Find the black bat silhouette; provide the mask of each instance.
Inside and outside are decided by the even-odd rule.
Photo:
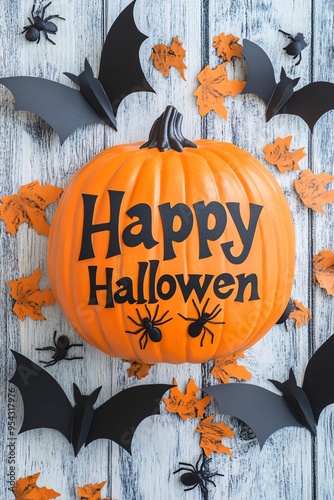
[[[266,103],[266,121],[268,121],[274,116],[278,114],[290,114],[299,116],[306,122],[312,133],[315,124],[323,114],[334,108],[334,84],[329,82],[314,82],[309,84],[294,92],[294,88],[297,84],[300,78],[292,79],[287,76],[283,68],[281,69],[280,82],[276,82],[273,66],[268,56],[260,46],[244,38],[243,43],[243,54],[247,63],[248,71],[247,82],[241,94],[255,94]]]
[[[139,31],[134,21],[133,12],[136,0],[133,0],[121,13],[112,25],[106,38],[102,52],[98,79],[96,79],[87,59],[85,61],[84,71],[78,77],[70,73],[63,73],[79,86],[80,91],[47,79],[25,76],[0,78],[0,83],[7,87],[13,94],[15,98],[15,109],[33,112],[47,122],[56,132],[59,136],[61,144],[78,128],[84,125],[93,123],[107,124],[116,130],[116,116],[118,108],[123,99],[132,93],[142,91],[155,92],[146,80],[140,64],[139,55],[139,48],[147,36]]]
[[[282,393],[282,397],[264,388],[249,384],[238,383],[222,384],[203,388],[203,391],[208,393],[214,397],[218,403],[219,412],[237,417],[251,427],[258,439],[261,449],[270,435],[282,428],[289,426],[305,427],[315,434],[320,414],[325,407],[334,402],[334,334],[312,356],[306,368],[302,387],[298,387],[292,368],[290,372],[289,379],[283,383],[274,380],[270,380]]]
[[[83,445],[87,445],[97,439],[110,439],[118,444],[131,454],[131,447],[132,439],[136,429],[143,419],[151,415],[160,414],[159,403],[163,394],[174,386],[165,384],[155,384],[138,386],[126,389],[112,397],[94,411],[93,407],[102,387],[97,388],[93,393],[87,396],[82,395],[74,383],[74,397],[76,405],[73,407],[58,382],[45,370],[23,355],[12,350],[17,366],[14,376],[10,380],[19,390],[23,399],[24,411],[24,417],[20,433],[37,428],[49,428],[57,430],[63,434],[72,445],[76,456]]]

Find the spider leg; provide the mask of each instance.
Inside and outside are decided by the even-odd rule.
[[[193,469],[185,467],[182,467],[173,472],[173,474],[175,474],[181,471],[193,472],[197,472]]]
[[[199,484],[202,492],[203,494],[203,500],[208,500],[209,496],[208,498],[208,490],[205,484],[204,485],[204,480],[202,480]]]
[[[140,337],[139,342],[139,343],[141,350],[144,350],[146,347],[148,340],[148,334],[146,330],[145,330],[142,336]],[[142,342],[144,338],[144,344],[143,346]]]
[[[182,465],[190,467],[187,469],[186,467],[185,470],[191,470],[192,472],[196,472],[196,470],[194,466],[195,465],[193,465],[189,463],[179,462],[179,465]]]
[[[197,321],[198,318],[188,318],[183,315],[180,313],[177,314],[180,315],[184,320],[189,321]]]
[[[140,326],[142,327],[142,323],[140,323],[134,320],[132,317],[128,316],[127,315],[128,319],[130,319],[135,325]]]
[[[214,321],[208,320],[207,323],[214,324],[224,324],[226,323],[222,321],[216,322],[218,321]]]
[[[144,327],[140,326],[142,327],[140,328],[139,329],[135,331],[131,331],[127,330],[124,332],[136,335],[137,334],[144,330],[146,331]]]
[[[195,470],[196,472],[200,471],[201,472],[205,463],[205,461],[204,461],[202,456],[200,455],[197,461],[195,466]],[[198,469],[201,460],[203,460],[202,464],[199,470],[199,467]]]
[[[43,7],[41,15],[41,18],[44,22],[44,15],[46,10],[52,2],[50,2],[45,6]]]
[[[204,326],[203,327],[204,331],[202,335],[200,344],[201,348],[203,346],[204,338],[207,332],[211,335],[211,344],[212,344],[214,339],[214,335],[213,333],[208,327]]]
[[[49,38],[46,31],[43,31],[45,38],[54,45],[55,45],[55,42]],[[39,41],[38,39],[38,41],[37,44]]]
[[[161,321],[161,319],[164,317],[160,318],[160,320],[156,322],[155,321],[154,326],[159,326],[164,324],[167,323],[173,319],[174,318],[170,318],[164,321]],[[169,312],[168,310],[167,312]]]
[[[223,309],[218,307],[220,307],[218,303],[217,305],[212,311],[209,315],[210,318],[216,317],[222,310]],[[219,309],[217,312],[217,308],[219,308]]]
[[[51,20],[52,19],[56,18],[64,20],[66,19],[58,15],[51,15],[44,19],[44,22],[47,22]]]
[[[184,491],[188,491],[192,490],[196,487],[197,487],[199,483],[195,483],[192,487],[184,489]]]
[[[51,351],[55,352],[58,350],[54,347],[52,346],[49,346],[41,348],[36,348],[36,350],[45,351]]]
[[[71,347],[82,346],[83,346],[83,344],[79,344],[73,343],[75,344],[70,344],[67,349],[70,349]]]
[[[207,306],[209,302],[210,298],[208,298],[204,304],[202,310],[200,314],[200,316],[204,316],[203,315],[205,312]]]
[[[299,54],[299,58],[300,56],[298,63],[297,61],[296,66],[299,65],[302,59],[301,52]]]
[[[39,362],[44,364],[45,367],[48,367],[53,365],[57,363],[58,361],[59,360],[55,360],[48,362],[40,360],[39,361]]]
[[[198,315],[199,318],[201,315],[200,311],[195,302],[193,298],[192,301],[192,302],[195,308]]]
[[[136,311],[139,319],[141,323],[142,325],[143,323],[143,319],[137,307],[136,310]]]
[[[159,304],[157,304],[156,309],[154,313],[153,318],[151,318],[151,315],[149,311],[148,310],[149,314],[149,318],[152,323],[154,323],[158,313],[159,309]],[[149,309],[147,307],[146,304],[145,305],[147,310]]]
[[[62,359],[69,360],[74,360],[83,359],[83,357],[72,357],[70,358],[66,357]]]

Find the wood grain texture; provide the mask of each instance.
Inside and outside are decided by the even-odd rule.
[[[253,96],[227,97],[228,121],[211,112],[201,119],[193,93],[198,85],[197,74],[206,65],[215,66],[221,62],[212,46],[212,38],[222,32],[248,38],[262,46],[273,61],[277,76],[283,65],[291,77],[300,76],[300,86],[316,80],[333,81],[333,11],[331,3],[325,0],[225,0],[167,0],[163,2],[136,0],[135,15],[137,26],[150,37],[141,47],[140,56],[144,72],[157,94],[133,94],[123,101],[118,112],[119,132],[97,125],[87,126],[76,131],[61,147],[57,136],[44,122],[32,114],[14,111],[14,101],[8,89],[0,87],[0,197],[17,192],[20,186],[34,180],[65,187],[76,170],[104,148],[117,144],[145,140],[153,121],[169,103],[175,105],[184,116],[183,132],[191,139],[203,137],[231,142],[247,150],[263,162],[280,183],[290,205],[296,227],[296,268],[293,296],[312,310],[314,320],[296,331],[291,320],[286,325],[275,326],[260,342],[250,349],[242,362],[253,373],[252,382],[272,390],[268,378],[284,380],[292,366],[300,383],[309,357],[334,330],[333,298],[312,283],[312,257],[322,249],[333,248],[333,206],[326,206],[326,215],[313,213],[302,205],[292,186],[299,172],[281,174],[264,160],[263,147],[279,137],[293,136],[293,150],[304,146],[308,156],[300,162],[301,171],[310,168],[316,173],[334,173],[333,111],[322,117],[311,136],[305,123],[297,117],[284,115],[275,117],[266,125],[263,104]],[[114,443],[100,440],[83,449],[76,459],[65,438],[51,430],[32,431],[21,435],[15,440],[15,479],[41,471],[39,483],[60,492],[62,500],[75,500],[77,486],[107,480],[103,497],[121,500],[201,500],[199,488],[187,493],[173,472],[181,461],[195,463],[200,453],[196,419],[184,422],[175,415],[167,413],[162,403],[161,415],[146,419],[135,433],[132,457]],[[270,438],[261,452],[252,432],[235,419],[219,415],[215,420],[230,423],[237,432],[232,441],[233,456],[213,454],[211,467],[226,475],[216,479],[217,488],[210,487],[210,500],[291,500],[332,499],[334,478],[333,407],[329,407],[321,415],[316,439],[306,430],[294,428],[282,429]],[[103,41],[113,20],[128,4],[129,0],[71,0],[54,0],[48,12],[63,15],[67,20],[59,21],[55,47],[42,38],[39,45],[27,42],[20,32],[31,9],[31,0],[3,0],[1,12],[0,76],[28,75],[45,77],[71,85],[62,72],[81,73],[86,56],[97,74]],[[31,274],[39,265],[42,269],[44,286],[48,285],[46,260],[47,240],[23,224],[15,237],[9,236],[0,220],[0,294],[1,300],[0,373],[1,431],[0,452],[5,474],[0,475],[1,498],[10,500],[14,496],[8,491],[9,447],[7,396],[14,365],[9,349],[15,349],[36,361],[41,358],[35,348],[50,344],[54,329],[69,336],[72,341],[80,341],[57,305],[42,309],[47,321],[19,320],[12,312],[12,300],[8,293],[7,281]],[[85,343],[82,351],[84,360],[54,365],[51,373],[60,383],[73,403],[72,384],[76,383],[85,394],[103,385],[97,405],[122,389],[138,384],[137,380],[127,378],[127,365],[120,360],[110,358]],[[198,385],[217,383],[210,374],[212,362],[201,365],[156,365],[141,383],[172,383],[174,375],[183,389],[191,376]],[[169,44],[174,36],[179,36],[186,50],[186,83],[173,68],[167,79],[157,72],[149,60],[152,46],[158,43]],[[286,41],[279,28],[291,33],[303,32],[309,45],[303,52],[303,62],[296,68],[282,49]],[[231,76],[245,77],[244,65],[238,60],[230,65]],[[22,402],[16,394],[17,430],[22,418]],[[55,209],[53,205],[47,212],[50,222]]]

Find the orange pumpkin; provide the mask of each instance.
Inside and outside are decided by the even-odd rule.
[[[248,348],[261,338],[276,323],[287,308],[293,281],[295,250],[293,222],[284,194],[275,180],[259,161],[243,150],[231,144],[210,140],[188,141],[181,134],[181,116],[170,106],[152,128],[149,143],[120,145],[103,151],[75,174],[63,194],[51,227],[48,252],[48,270],[53,291],[68,320],[83,339],[111,356],[151,363],[197,363],[230,355]]]

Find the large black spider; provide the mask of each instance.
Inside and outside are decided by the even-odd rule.
[[[55,330],[53,338],[53,342],[54,346],[49,346],[41,348],[36,348],[36,350],[43,351],[52,351],[55,353],[50,357],[53,358],[49,361],[43,361],[39,360],[40,363],[44,363],[45,367],[51,366],[64,359],[66,360],[83,359],[82,357],[70,357],[72,358],[67,357],[68,350],[72,347],[77,346],[83,346],[83,344],[70,344],[68,336],[63,335],[59,336],[56,341],[56,336],[57,332]]]
[[[211,478],[215,476],[225,476],[217,472],[210,473],[205,471],[206,466],[212,459],[205,460],[200,456],[195,466],[189,463],[179,462],[180,468],[172,473],[175,474],[182,471],[186,471],[181,476],[181,481],[183,485],[189,487],[184,489],[184,491],[190,491],[199,485],[203,494],[204,500],[208,500],[208,489],[206,483],[212,483],[216,488],[216,485]],[[200,467],[199,465],[201,460],[202,458],[202,463]]]
[[[57,15],[51,15],[45,18],[44,17],[46,10],[52,2],[50,2],[45,6],[43,7],[41,15],[34,15],[35,4],[33,5],[31,13],[32,19],[28,17],[30,25],[23,27],[22,33],[24,33],[27,40],[31,42],[35,42],[39,43],[40,39],[40,33],[43,32],[46,39],[50,42],[55,45],[55,42],[48,37],[48,33],[51,34],[56,34],[58,29],[55,23],[49,21],[55,18],[64,20],[66,19]]]
[[[194,300],[192,298],[192,301],[198,315],[198,318],[186,317],[180,313],[178,313],[181,317],[187,321],[191,321],[191,323],[188,327],[188,332],[191,337],[194,338],[198,337],[201,333],[203,331],[200,344],[201,348],[203,345],[203,341],[207,332],[211,335],[211,343],[213,343],[214,338],[214,334],[206,325],[207,323],[214,324],[226,324],[222,321],[213,321],[223,309],[219,307],[219,303],[210,313],[205,311],[210,299],[208,298],[205,303],[201,311],[199,309]]]
[[[143,332],[139,340],[140,349],[144,350],[146,346],[149,339],[154,342],[160,342],[162,338],[161,330],[157,327],[162,325],[172,320],[172,318],[163,321],[163,320],[169,311],[167,311],[158,319],[156,319],[158,314],[159,306],[158,304],[154,314],[152,318],[150,310],[145,303],[145,308],[147,312],[148,316],[146,317],[142,317],[137,307],[136,310],[139,322],[135,320],[129,316],[128,317],[134,324],[140,327],[138,330],[132,331],[126,330],[126,333],[128,333],[136,335]]]

